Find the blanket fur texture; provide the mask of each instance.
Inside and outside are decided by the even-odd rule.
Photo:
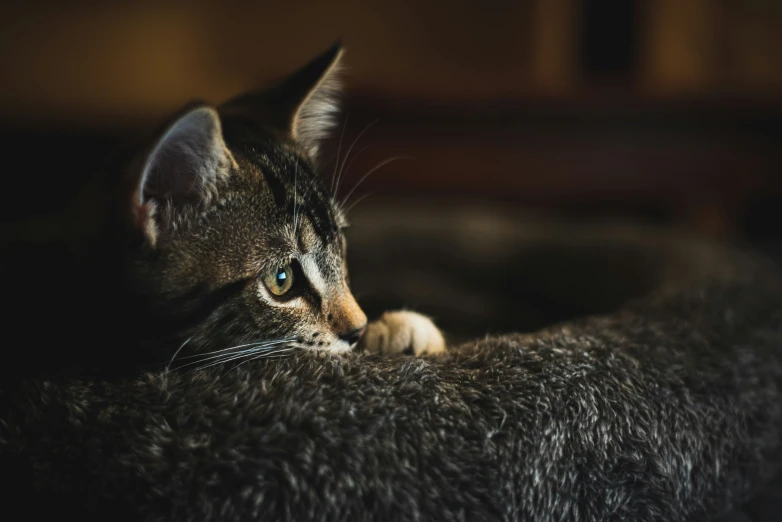
[[[550,521],[706,520],[724,514],[751,497],[779,470],[782,435],[782,282],[777,269],[763,258],[728,247],[649,232],[619,232],[587,227],[518,227],[493,237],[499,245],[545,246],[546,252],[579,257],[587,246],[615,258],[617,245],[655,267],[650,287],[609,313],[588,314],[532,332],[487,336],[460,344],[439,358],[310,355],[248,363],[229,372],[219,366],[196,372],[151,373],[117,381],[32,379],[13,389],[4,389],[0,426],[0,457],[6,479],[12,476],[14,485],[6,489],[5,510],[17,505],[32,518],[53,507],[61,514],[78,514],[82,519],[207,521],[274,520],[530,520]],[[393,229],[379,233],[370,216],[366,224],[392,248]],[[367,238],[365,252],[383,250]],[[427,231],[448,242],[444,231]],[[496,252],[484,245],[487,256],[497,259]]]

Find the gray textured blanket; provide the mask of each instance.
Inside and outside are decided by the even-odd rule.
[[[449,300],[466,337],[486,314],[499,317],[494,330],[513,324],[514,315],[528,333],[494,335],[463,343],[441,358],[306,355],[246,364],[230,372],[218,367],[191,373],[151,374],[121,382],[31,381],[14,393],[0,425],[0,451],[6,474],[13,473],[18,487],[9,489],[7,503],[22,503],[31,515],[54,505],[89,518],[175,520],[697,520],[722,515],[750,498],[779,470],[782,427],[782,285],[777,270],[763,259],[728,248],[646,230],[551,225],[503,226],[492,217],[482,226],[458,213],[425,228],[411,211],[390,221],[369,212],[354,232],[354,285],[392,301],[408,287],[419,310],[443,310]],[[462,283],[438,294],[438,278],[455,264],[469,266],[487,279]],[[532,312],[539,295],[544,308],[570,311],[573,318],[535,331],[540,324],[564,318],[554,313]],[[480,301],[503,284],[508,288],[500,300]],[[517,256],[539,259],[517,274]],[[444,251],[452,254],[452,264],[437,259]],[[406,255],[405,268],[388,258]],[[407,251],[394,238],[407,237]]]

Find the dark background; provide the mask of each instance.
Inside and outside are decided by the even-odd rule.
[[[372,124],[354,145],[342,179],[343,196],[374,166],[396,156],[413,157],[379,167],[351,196],[357,197],[408,196],[480,199],[575,217],[635,220],[690,229],[712,236],[746,238],[769,246],[776,240],[782,200],[780,169],[782,154],[782,3],[772,0],[719,1],[715,0],[546,0],[510,2],[432,1],[361,2],[353,1],[267,6],[133,4],[77,6],[47,1],[0,8],[0,151],[4,160],[3,234],[47,234],[41,218],[90,203],[89,195],[74,199],[81,185],[115,144],[154,127],[190,99],[220,102],[236,93],[275,82],[341,37],[348,52],[344,119],[324,156],[326,176],[334,171],[334,155],[341,138],[340,164],[359,133]]]
[[[3,162],[0,244],[61,242],[89,233],[91,210],[101,205],[101,195],[85,189],[89,179],[105,165],[105,157],[127,140],[147,133],[191,99],[219,103],[235,94],[274,83],[341,38],[348,52],[343,120],[325,149],[324,176],[342,170],[340,193],[359,205],[402,198],[430,204],[430,216],[449,202],[480,202],[484,213],[502,207],[584,221],[638,222],[750,243],[782,258],[782,2],[776,0],[548,0],[480,2],[461,0],[371,2],[348,0],[310,3],[257,2],[252,6],[151,2],[87,4],[30,1],[18,6],[0,5],[0,156]],[[470,293],[455,285],[454,298],[442,294],[439,301],[453,307],[452,324],[486,330],[489,309],[477,311]],[[546,295],[533,293],[523,314],[531,328],[589,310],[576,307],[547,311],[540,301]],[[501,273],[485,278],[476,270],[469,282],[493,297],[509,283]],[[71,277],[41,249],[39,279]],[[750,510],[777,513],[780,499],[772,494],[758,500]],[[4,282],[26,280],[3,258],[0,267]],[[425,263],[410,262],[410,270],[443,271],[431,258]],[[32,307],[51,317],[45,291]],[[410,304],[406,287],[400,290],[399,304]],[[369,302],[369,308],[382,311],[387,302]],[[495,319],[494,331],[509,325]],[[412,290],[428,287],[413,279]],[[731,520],[749,520],[744,511]]]

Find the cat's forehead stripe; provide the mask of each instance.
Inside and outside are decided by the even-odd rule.
[[[259,170],[272,194],[275,203],[277,207],[282,208],[286,202],[286,188],[284,183],[284,179],[274,168],[270,167],[265,169],[261,167]]]
[[[277,206],[284,209],[287,214],[291,216],[297,214],[308,218],[316,234],[327,240],[331,240],[339,230],[338,217],[335,215],[333,201],[309,167],[306,162],[290,155],[281,153],[271,156],[259,154],[254,150],[253,158],[260,173],[272,193]]]

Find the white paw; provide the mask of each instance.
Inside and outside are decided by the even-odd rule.
[[[364,350],[371,353],[387,354],[410,353],[416,356],[426,354],[431,355],[445,352],[445,341],[440,331],[429,318],[418,313],[406,311],[385,312],[381,318],[368,324],[367,329],[360,342],[360,347]]]

